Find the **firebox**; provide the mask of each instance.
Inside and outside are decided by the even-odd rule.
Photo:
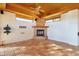
[[[44,30],[42,29],[37,29],[37,33],[36,36],[44,36]]]

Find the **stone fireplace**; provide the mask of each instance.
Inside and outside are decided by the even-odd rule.
[[[47,34],[47,30],[48,26],[45,26],[45,20],[43,19],[36,19],[36,26],[33,26],[34,30],[34,38],[32,39],[40,39],[38,40],[43,39],[48,39]]]

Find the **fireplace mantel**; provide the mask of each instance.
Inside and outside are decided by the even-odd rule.
[[[48,26],[33,26],[33,28],[48,28]]]

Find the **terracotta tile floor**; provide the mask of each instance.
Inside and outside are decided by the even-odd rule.
[[[33,40],[29,40],[15,43],[9,44],[2,46],[0,46],[0,56],[79,56],[79,50],[76,50],[68,46],[64,46],[59,44],[57,44],[53,41],[49,40],[35,40],[31,39]]]

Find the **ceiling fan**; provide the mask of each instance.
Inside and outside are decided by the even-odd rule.
[[[45,10],[44,11],[40,5],[36,3],[35,6],[36,7],[31,7],[32,10],[36,12],[37,15],[44,14]]]

